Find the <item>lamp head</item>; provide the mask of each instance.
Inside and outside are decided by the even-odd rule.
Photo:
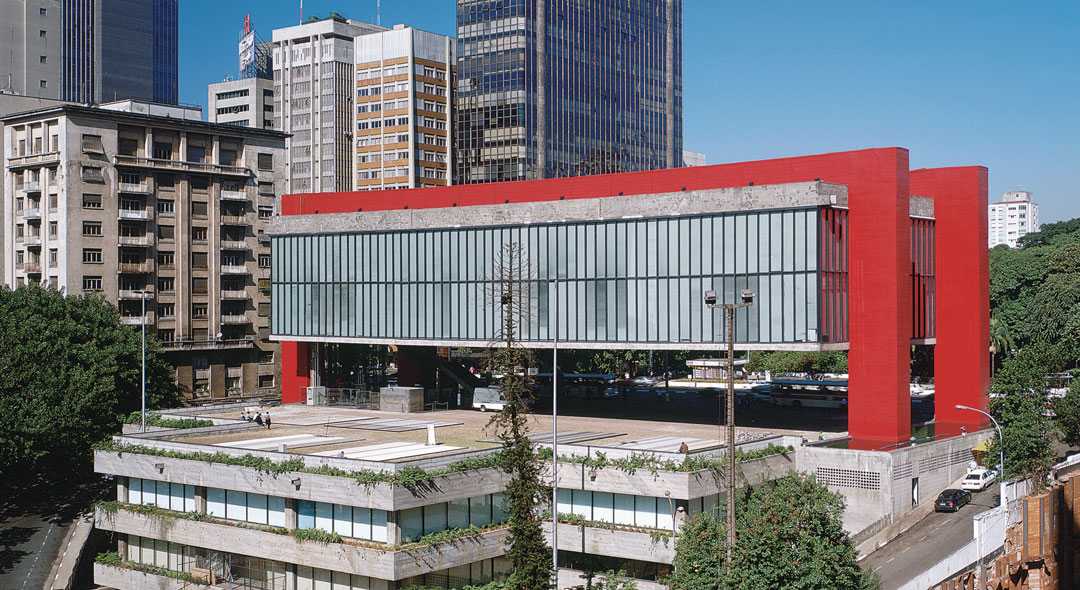
[[[754,292],[749,289],[743,289],[741,292],[742,303],[747,304],[752,304],[754,299]]]
[[[711,306],[717,304],[717,295],[715,290],[707,290],[704,294],[704,302],[707,306]]]
[[[961,404],[956,404],[954,408],[962,410],[971,409],[966,406]]]

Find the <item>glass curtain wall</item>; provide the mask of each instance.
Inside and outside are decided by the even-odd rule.
[[[819,341],[818,212],[816,208],[661,218],[520,226],[283,236],[273,237],[273,326],[277,336],[353,338],[359,340],[430,340],[487,343],[495,339],[500,310],[491,291],[499,260],[508,244],[520,245],[528,288],[528,316],[520,327],[522,342],[551,340],[555,301],[551,281],[559,280],[559,339],[568,342],[606,342],[656,344],[712,343],[722,335],[722,315],[702,305],[703,292],[714,288],[723,302],[734,302],[743,288],[756,292],[754,305],[736,312],[736,341],[743,343],[802,343]]]

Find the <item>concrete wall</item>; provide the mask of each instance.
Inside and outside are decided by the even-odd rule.
[[[164,576],[145,573],[130,569],[105,565],[96,562],[93,567],[93,582],[102,587],[120,590],[181,590],[184,586],[184,582]]]
[[[563,550],[598,555],[671,564],[675,556],[675,537],[654,541],[649,533],[626,530],[601,528],[568,524],[559,524],[559,551]],[[546,542],[550,545],[552,541],[550,521],[543,524]]]

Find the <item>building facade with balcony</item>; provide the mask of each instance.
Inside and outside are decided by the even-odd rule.
[[[1000,202],[993,203],[988,206],[989,240],[988,244],[990,248],[1003,244],[1016,249],[1019,239],[1028,234],[1040,231],[1039,207],[1034,201],[1032,193],[1028,191],[1012,191],[1003,193]]]
[[[453,41],[448,37],[397,24],[393,30],[355,37],[356,82],[354,190],[372,190],[446,185],[450,183],[452,131],[451,116],[454,52]]]
[[[203,123],[199,110],[126,100],[97,107],[62,105],[2,117],[4,134],[3,283],[11,288],[40,283],[72,294],[99,293],[119,308],[123,324],[143,325],[161,340],[168,360],[176,366],[178,383],[188,397],[223,397],[229,394],[277,391],[278,379],[275,363],[277,346],[269,342],[269,240],[265,232],[281,191],[284,135],[275,131]]]
[[[266,129],[274,129],[274,105],[273,82],[266,78],[250,77],[236,80],[228,80],[208,85],[208,107],[207,118],[209,122],[245,127],[256,127]]]

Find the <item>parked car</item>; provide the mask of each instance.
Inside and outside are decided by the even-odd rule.
[[[658,379],[653,377],[647,376],[638,376],[631,379],[631,383],[635,386],[642,387],[649,387],[655,385],[658,381]]]
[[[961,488],[965,490],[981,491],[987,488],[990,484],[994,482],[996,478],[996,471],[988,469],[975,469],[968,472],[961,484]]]
[[[960,507],[971,502],[972,496],[970,491],[961,489],[946,489],[939,494],[934,506],[936,512],[954,512],[958,511]]]

